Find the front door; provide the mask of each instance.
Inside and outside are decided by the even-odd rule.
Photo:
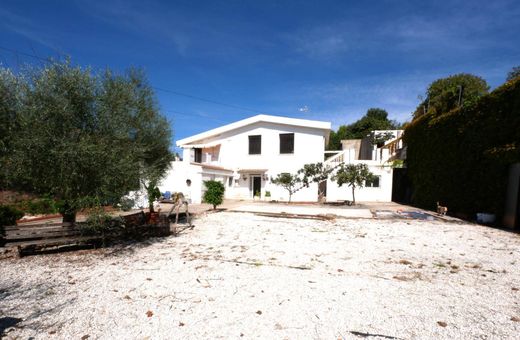
[[[253,199],[256,196],[260,197],[261,193],[261,176],[256,175],[252,175],[251,178],[252,183],[251,185]]]

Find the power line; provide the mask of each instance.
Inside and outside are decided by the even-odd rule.
[[[231,104],[229,104],[212,100],[184,93],[167,89],[152,86],[154,89],[165,92],[180,96],[181,96],[205,102],[228,107],[245,111],[248,111],[258,113],[262,113],[262,111],[254,109],[248,108],[243,107]]]
[[[251,108],[244,107],[232,104],[222,102],[206,98],[193,95],[186,93],[160,87],[154,86],[150,86],[156,90],[161,91],[175,95],[184,97],[204,102],[231,108],[255,113],[263,113],[263,111]],[[0,45],[0,49],[11,52],[17,55],[19,54],[25,56],[48,62],[52,62],[52,59],[48,58],[43,58],[36,55],[9,48]],[[174,113],[185,114],[180,112],[176,112]],[[209,118],[202,115],[201,116],[205,118]]]

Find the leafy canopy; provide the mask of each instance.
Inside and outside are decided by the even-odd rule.
[[[372,130],[392,130],[400,128],[400,125],[397,121],[389,120],[387,111],[379,108],[370,108],[364,116],[355,122],[349,125],[341,125],[336,132],[332,131],[330,135],[328,150],[341,150],[341,140],[350,139],[361,139],[366,137]]]
[[[511,71],[509,72],[507,77],[507,81],[513,81],[515,79],[520,77],[520,66],[515,66],[517,67],[513,67]]]
[[[458,107],[460,98],[460,106],[467,106],[476,102],[482,96],[488,93],[489,87],[486,81],[482,78],[471,74],[462,73],[439,79],[431,83],[427,90],[425,98],[418,106],[413,114],[414,119],[426,114],[440,115],[448,112]]]
[[[271,178],[271,182],[276,185],[278,185],[288,191],[289,195],[289,202],[291,202],[292,195],[301,188],[296,186],[303,181],[302,180],[298,175],[297,173],[296,175],[289,173],[285,172],[278,174],[275,178]]]
[[[140,180],[159,176],[165,171],[172,157],[169,147],[171,142],[171,130],[168,121],[160,114],[153,91],[141,71],[131,70],[124,75],[116,75],[108,70],[102,73],[94,73],[90,68],[81,68],[67,61],[51,63],[41,67],[24,70],[12,80],[9,71],[4,69],[0,71],[2,82],[17,82],[16,93],[10,97],[16,99],[0,104],[12,119],[8,129],[9,144],[6,153],[0,156],[0,165],[4,169],[3,186],[20,190],[51,196],[64,202],[64,210],[74,215],[76,210],[93,202],[108,203],[117,201],[130,190],[138,189]]]
[[[342,186],[345,184],[352,188],[353,201],[355,204],[355,187],[362,188],[368,180],[369,181],[374,180],[375,176],[369,169],[366,164],[349,164],[341,163],[337,172],[333,175],[332,180],[337,182],[338,186]]]
[[[206,188],[203,197],[203,201],[213,205],[213,209],[216,209],[216,206],[221,205],[223,201],[225,191],[225,187],[221,182],[213,180],[209,180],[203,182]]]

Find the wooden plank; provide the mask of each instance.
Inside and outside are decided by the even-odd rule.
[[[15,235],[9,236],[5,238],[6,242],[10,243],[15,241],[22,240],[48,239],[59,238],[74,236],[78,236],[82,234],[81,233],[77,231],[69,231],[71,232],[63,233],[53,233],[45,234],[23,235]]]
[[[42,232],[56,232],[65,231],[76,230],[80,230],[79,228],[71,227],[51,227],[47,228],[23,228],[8,230],[6,232],[7,235],[14,234],[22,234],[26,233],[26,234]]]
[[[54,239],[50,239],[27,241],[11,242],[6,245],[6,247],[20,247],[25,248],[23,247],[38,246],[52,246],[73,244],[101,240],[101,236],[82,236],[78,237],[73,237]]]
[[[8,226],[4,227],[6,231],[11,230],[21,229],[32,228],[36,228],[57,227],[70,227],[73,225],[70,223],[63,223],[59,222],[61,223],[48,223],[28,224],[23,224],[11,226]]]

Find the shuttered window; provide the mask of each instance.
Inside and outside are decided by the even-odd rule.
[[[249,136],[249,153],[250,155],[261,154],[261,135],[251,135],[253,136]]]
[[[280,154],[290,154],[294,153],[294,133],[290,133],[286,134],[280,134]]]

